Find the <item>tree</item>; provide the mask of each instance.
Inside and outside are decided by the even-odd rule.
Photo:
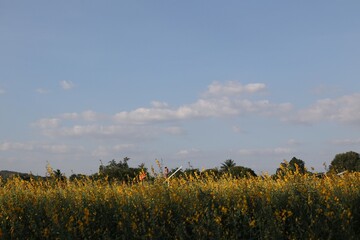
[[[141,172],[145,172],[147,175],[147,169],[143,167],[145,166],[140,164],[139,168],[130,168],[127,162],[131,159],[127,157],[125,157],[122,161],[116,162],[115,159],[111,160],[108,165],[104,166],[102,163],[101,166],[100,164],[98,177],[107,177],[109,181],[110,180],[115,180],[124,181],[126,182],[132,179],[135,179]]]
[[[58,169],[56,170],[54,170],[53,173],[54,177],[56,178],[60,178],[64,175],[60,172],[62,171]]]
[[[290,160],[288,168],[293,172],[296,172],[297,171],[302,174],[305,174],[306,171],[305,166],[305,162],[302,160],[295,157],[294,157]]]
[[[296,172],[301,174],[305,174],[307,171],[305,167],[305,162],[302,160],[295,157],[293,157],[290,161],[290,162],[285,161],[281,163],[279,168],[276,171],[276,175],[285,175],[287,172],[294,173]]]
[[[60,169],[55,169],[57,170],[53,170],[52,177],[58,180],[64,181],[65,179],[66,181],[66,178],[64,174],[62,173]]]
[[[225,163],[222,163],[220,169],[223,171],[228,171],[232,168],[236,166],[236,162],[235,164],[234,160],[230,159],[228,159],[223,162]]]
[[[231,175],[236,178],[252,177],[256,177],[257,176],[253,170],[249,168],[241,166],[235,166],[230,169],[230,171]]]
[[[83,174],[72,174],[69,178],[70,181],[81,180],[87,179],[87,176]]]
[[[329,172],[334,173],[339,173],[345,171],[360,171],[360,157],[359,153],[351,151],[349,151],[349,152],[337,154],[331,163],[329,167]]]

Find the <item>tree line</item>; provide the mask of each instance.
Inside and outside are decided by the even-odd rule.
[[[95,180],[104,179],[111,181],[131,182],[135,179],[142,180],[153,180],[159,176],[164,178],[196,175],[200,176],[205,175],[210,175],[216,177],[220,177],[226,174],[235,178],[254,177],[258,175],[250,168],[242,166],[237,166],[235,161],[231,159],[228,159],[221,163],[220,167],[212,168],[201,171],[197,168],[192,168],[190,164],[188,168],[184,169],[173,169],[169,170],[157,161],[157,163],[159,170],[156,172],[152,166],[150,172],[143,163],[137,167],[130,167],[128,163],[130,158],[126,156],[123,160],[117,161],[114,159],[110,161],[105,165],[100,161],[99,169],[97,173],[91,175],[77,174],[72,174],[69,178],[70,181],[78,179],[84,179],[86,178]],[[328,168],[326,168],[324,173],[313,173],[307,169],[303,160],[293,157],[289,162],[283,161],[272,177],[276,178],[284,175],[289,172],[303,174],[317,174],[321,176],[325,174],[342,174],[346,172],[352,172],[356,171],[360,172],[360,154],[350,150],[349,152],[341,153],[335,155]],[[4,171],[0,171],[0,176],[5,179],[15,175],[23,179],[28,179],[32,178],[45,180],[50,179],[55,179],[64,181],[68,178],[58,169],[54,170],[48,166],[48,176],[44,177],[36,176],[29,174]]]
[[[102,179],[106,178],[110,181],[120,181],[127,182],[140,176],[144,179],[151,180],[159,176],[166,178],[170,176],[177,177],[188,175],[211,175],[216,177],[220,177],[226,174],[235,178],[252,177],[257,176],[255,172],[250,168],[242,166],[238,166],[234,160],[228,159],[221,163],[220,167],[207,169],[201,171],[197,168],[193,168],[190,166],[185,169],[176,169],[166,170],[157,160],[159,171],[157,172],[152,168],[150,172],[143,163],[135,168],[129,166],[127,162],[131,159],[126,157],[118,162],[114,159],[106,165],[100,164],[98,173],[89,176],[94,179]],[[353,151],[336,154],[329,166],[324,173],[319,174],[320,177],[323,174],[340,174],[347,172],[360,171],[360,154]],[[280,177],[288,172],[303,174],[316,174],[308,170],[305,165],[305,162],[299,158],[293,157],[289,162],[285,161],[281,163],[273,177]],[[72,180],[85,177],[85,175],[74,174],[70,176],[70,180]]]

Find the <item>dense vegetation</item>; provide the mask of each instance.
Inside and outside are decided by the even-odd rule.
[[[352,152],[341,155],[336,155],[329,169],[328,174],[320,175],[308,172],[302,160],[294,158],[289,162],[283,162],[274,176],[257,176],[251,169],[239,166],[231,159],[226,160],[219,169],[208,169],[201,172],[195,168],[177,172],[171,179],[165,179],[162,171],[149,174],[146,168],[142,165],[137,168],[130,168],[128,163],[129,157],[120,162],[112,161],[107,165],[101,165],[97,174],[91,176],[75,175],[68,179],[64,177],[60,170],[54,170],[49,167],[49,176],[45,178],[28,176],[10,177],[0,181],[0,239],[7,239],[360,239],[360,173],[356,171],[358,155]],[[169,174],[175,173],[173,169]]]
[[[319,178],[314,175],[288,172],[280,178],[274,179],[267,176],[243,178],[235,178],[224,175],[220,178],[198,175],[171,179],[165,182],[163,178],[157,178],[153,182],[139,181],[128,184],[86,179],[71,181],[51,180],[45,181],[33,180],[27,181],[17,178],[0,183],[0,238],[9,239],[360,239],[360,173],[350,173],[340,176],[334,175],[329,177]]]

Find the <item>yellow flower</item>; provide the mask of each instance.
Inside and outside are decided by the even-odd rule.
[[[221,222],[221,217],[220,216],[216,216],[214,219],[217,224],[220,224]]]
[[[256,221],[257,220],[253,219],[249,222],[249,226],[252,228],[254,228],[256,225]]]
[[[88,225],[89,223],[89,218],[90,212],[88,208],[85,208],[84,211],[84,215],[83,219],[85,223],[85,225]]]
[[[43,235],[45,238],[49,236],[50,232],[48,228],[45,228],[43,231]]]
[[[228,211],[229,210],[225,207],[223,205],[220,210],[221,210],[222,213],[226,214]]]

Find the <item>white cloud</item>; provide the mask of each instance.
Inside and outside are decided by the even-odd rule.
[[[0,95],[5,94],[6,91],[4,89],[0,88]]]
[[[79,113],[74,112],[72,113],[65,113],[61,115],[61,118],[65,120],[81,120],[91,122],[97,121],[101,119],[102,119],[103,116],[100,114],[91,110],[89,110]]]
[[[36,92],[40,94],[45,94],[49,93],[49,90],[41,88],[37,88],[39,89],[36,89]]]
[[[41,128],[45,135],[53,137],[112,137],[125,137],[133,139],[149,139],[164,133],[175,135],[184,134],[185,130],[177,126],[160,126],[152,125],[152,123],[163,122],[188,120],[206,118],[236,117],[248,114],[271,115],[287,112],[292,108],[292,105],[287,103],[281,104],[272,103],[268,100],[257,100],[245,99],[236,93],[244,93],[253,94],[264,89],[266,85],[258,83],[243,85],[236,82],[229,82],[222,84],[216,82],[210,85],[208,92],[201,98],[192,103],[183,105],[178,107],[170,107],[166,102],[155,101],[151,102],[151,106],[147,108],[143,107],[128,111],[124,111],[117,113],[111,118],[91,110],[61,114],[58,118],[46,118],[38,120],[34,125]],[[83,124],[79,122],[75,124],[71,121],[79,121],[90,122],[92,124]],[[102,120],[113,120],[114,123],[108,124]],[[230,96],[221,96],[226,94]],[[234,131],[240,131],[235,128]]]
[[[331,121],[343,123],[360,124],[360,93],[355,93],[357,94],[347,95],[333,99],[328,98],[326,99],[319,100],[314,104],[308,108],[299,111],[295,117],[287,120],[293,122],[310,124],[322,121]]]
[[[33,143],[29,143],[13,142],[4,142],[0,144],[0,151],[4,151],[21,150],[28,150],[26,151],[32,150],[34,149],[34,145]]]
[[[219,95],[224,96],[241,94],[246,93],[253,93],[261,91],[266,89],[266,85],[262,83],[253,83],[245,85],[243,85],[240,83],[236,81],[230,81],[224,84],[217,82],[213,82],[212,84],[208,86],[208,89],[205,95]]]
[[[185,132],[183,128],[175,126],[171,127],[168,127],[164,128],[164,132],[165,132],[172,135],[179,135],[184,133]]]
[[[291,146],[300,145],[301,143],[301,142],[295,139],[289,139],[287,142],[287,144]]]
[[[98,118],[98,114],[96,112],[89,110],[82,113],[82,115],[83,119],[86,121],[96,121]]]
[[[293,150],[295,149],[283,147],[277,147],[275,148],[268,148],[250,149],[241,149],[237,152],[241,155],[274,155],[289,154],[295,151]]]
[[[108,135],[113,133],[115,129],[113,129],[110,127],[104,127],[96,125],[75,125],[71,127],[64,127],[60,129],[56,129],[55,131],[49,131],[47,132],[56,136],[68,136],[72,137],[75,136],[100,135]]]
[[[165,108],[139,108],[129,112],[125,111],[115,114],[114,119],[119,122],[123,122],[143,124],[149,122],[163,121],[184,120],[197,118],[216,117],[222,117],[233,116],[252,112],[262,114],[274,114],[280,112],[288,111],[292,108],[291,104],[273,104],[266,100],[257,101],[232,99],[227,97],[220,97],[222,98],[200,99],[196,102],[192,104],[182,106],[175,109]]]
[[[139,108],[129,112],[124,111],[116,114],[115,113],[114,119],[119,122],[136,123],[144,123],[154,121],[163,121],[177,119],[177,111],[175,110],[170,109],[148,108]]]
[[[73,88],[74,86],[73,82],[72,81],[68,81],[65,80],[61,81],[60,82],[60,86],[65,90],[69,90]]]
[[[61,121],[60,119],[56,118],[43,118],[32,124],[34,126],[44,129],[53,128],[57,128],[59,125]]]
[[[94,157],[103,158],[107,157],[111,155],[109,149],[109,148],[103,146],[99,146],[94,150],[92,151],[91,155]]]
[[[176,154],[176,155],[184,157],[185,156],[186,156],[198,153],[200,152],[200,150],[196,148],[190,148],[192,149],[187,149],[179,150]]]
[[[72,152],[77,151],[84,150],[83,148],[79,147],[75,147],[64,144],[58,144],[48,145],[47,144],[39,146],[39,148],[47,152],[48,152],[56,154],[63,154]]]
[[[335,145],[359,145],[360,143],[360,138],[358,139],[342,139],[334,140],[331,142]]]
[[[168,106],[169,105],[165,102],[156,101],[152,101],[151,104],[154,108],[167,108]]]
[[[133,144],[117,144],[119,145],[115,145],[113,148],[113,150],[118,151],[122,151],[126,150],[133,149],[135,145]]]
[[[51,129],[44,129],[43,132],[44,135],[52,137],[81,137],[104,138],[116,138],[139,139],[144,139],[151,138],[159,134],[164,131],[160,128],[149,126],[141,126],[117,125],[105,125],[92,124],[88,125],[76,125],[68,127],[64,127]]]
[[[311,89],[311,91],[310,92],[315,95],[325,95],[329,96],[329,94],[338,94],[340,91],[341,87],[333,85],[329,85],[321,84]]]
[[[36,142],[4,142],[0,144],[0,151],[44,151],[44,152],[60,154],[73,152],[82,151],[84,150],[83,147],[70,146],[65,144],[47,144]]]
[[[152,102],[152,107],[148,108],[143,107],[130,111],[123,111],[115,114],[114,119],[118,122],[143,124],[151,122],[169,121],[213,117],[221,117],[234,116],[249,113],[253,113],[270,115],[277,114],[281,112],[287,112],[292,109],[292,105],[288,103],[278,104],[274,104],[267,100],[259,100],[255,101],[247,99],[243,99],[242,96],[237,96],[238,93],[255,93],[264,89],[266,85],[258,83],[245,85],[235,82],[229,82],[225,84],[222,84],[215,82],[208,87],[208,91],[204,95],[204,97],[199,99],[195,103],[188,104],[175,108],[170,108],[167,103],[157,102]]]
[[[61,115],[61,119],[62,118],[65,120],[78,120],[80,115],[81,114],[79,114],[75,112],[71,113],[65,113]]]

